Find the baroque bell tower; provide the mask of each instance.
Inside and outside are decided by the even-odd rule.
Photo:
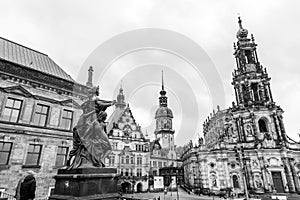
[[[235,93],[237,105],[241,107],[252,107],[258,105],[265,105],[272,104],[273,100],[271,91],[270,86],[270,78],[267,73],[266,69],[259,62],[257,53],[256,48],[257,44],[256,44],[253,36],[251,33],[251,39],[248,38],[248,29],[243,28],[241,19],[239,16],[238,21],[239,25],[239,29],[236,35],[238,40],[237,43],[234,43],[234,54],[236,61],[237,69],[234,70],[233,75],[233,82]]]
[[[156,122],[156,126],[155,133],[156,139],[160,138],[160,143],[162,147],[162,148],[166,148],[172,150],[174,150],[174,131],[172,127],[172,123],[173,115],[172,111],[168,106],[168,100],[167,102],[168,97],[166,95],[167,92],[165,91],[164,87],[163,70],[162,72],[162,88],[160,92],[159,103],[159,107],[156,111],[155,118]]]

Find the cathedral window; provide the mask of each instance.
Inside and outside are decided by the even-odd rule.
[[[262,119],[261,118],[258,122],[259,127],[259,131],[262,132],[268,132],[266,120]]]
[[[5,121],[14,122],[18,122],[21,110],[22,104],[22,100],[15,99],[11,98],[8,98],[6,104],[5,108],[3,112],[3,118]]]
[[[250,50],[246,50],[245,52],[246,60],[247,58],[247,63],[254,63],[254,59],[251,51]]]
[[[240,188],[238,179],[237,175],[233,175],[232,177],[233,185],[234,188],[239,188],[239,186]]]
[[[257,83],[253,83],[252,85],[251,83],[251,88],[254,100],[253,98],[254,101],[259,101],[259,98],[258,85]]]

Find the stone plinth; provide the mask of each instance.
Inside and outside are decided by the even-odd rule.
[[[120,195],[118,193],[117,183],[118,179],[117,173],[117,169],[113,168],[81,168],[79,169],[74,169],[70,170],[64,169],[59,169],[58,174],[54,177],[56,181],[55,186],[54,193],[49,198],[49,200],[69,200],[73,199],[80,200],[101,200],[103,199],[108,200],[112,200],[119,199]]]

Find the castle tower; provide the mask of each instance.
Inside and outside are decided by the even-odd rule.
[[[115,103],[116,108],[124,109],[126,107],[125,98],[124,94],[123,93],[122,82],[119,90],[119,94],[117,96],[117,100],[116,105]]]
[[[253,35],[251,33],[251,39],[248,38],[248,30],[242,27],[242,21],[239,16],[238,21],[239,25],[239,29],[236,35],[238,40],[236,44],[234,42],[234,54],[236,61],[237,69],[233,73],[233,82],[235,93],[237,105],[241,107],[246,107],[260,105],[267,105],[273,103],[272,95],[270,87],[270,78],[265,70],[259,62],[256,49],[257,44],[255,43]]]
[[[156,139],[160,138],[160,143],[162,147],[162,148],[166,148],[172,150],[174,150],[174,131],[172,128],[172,121],[173,115],[172,111],[168,106],[167,98],[165,88],[164,90],[163,70],[162,72],[162,88],[160,92],[159,103],[159,107],[156,111],[155,118],[156,122],[156,126],[155,133]]]

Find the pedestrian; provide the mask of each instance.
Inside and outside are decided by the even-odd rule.
[[[36,173],[31,170],[30,170],[26,172],[29,174],[25,177],[20,186],[20,200],[33,200],[35,197],[36,185],[36,181],[34,176],[35,174]]]

